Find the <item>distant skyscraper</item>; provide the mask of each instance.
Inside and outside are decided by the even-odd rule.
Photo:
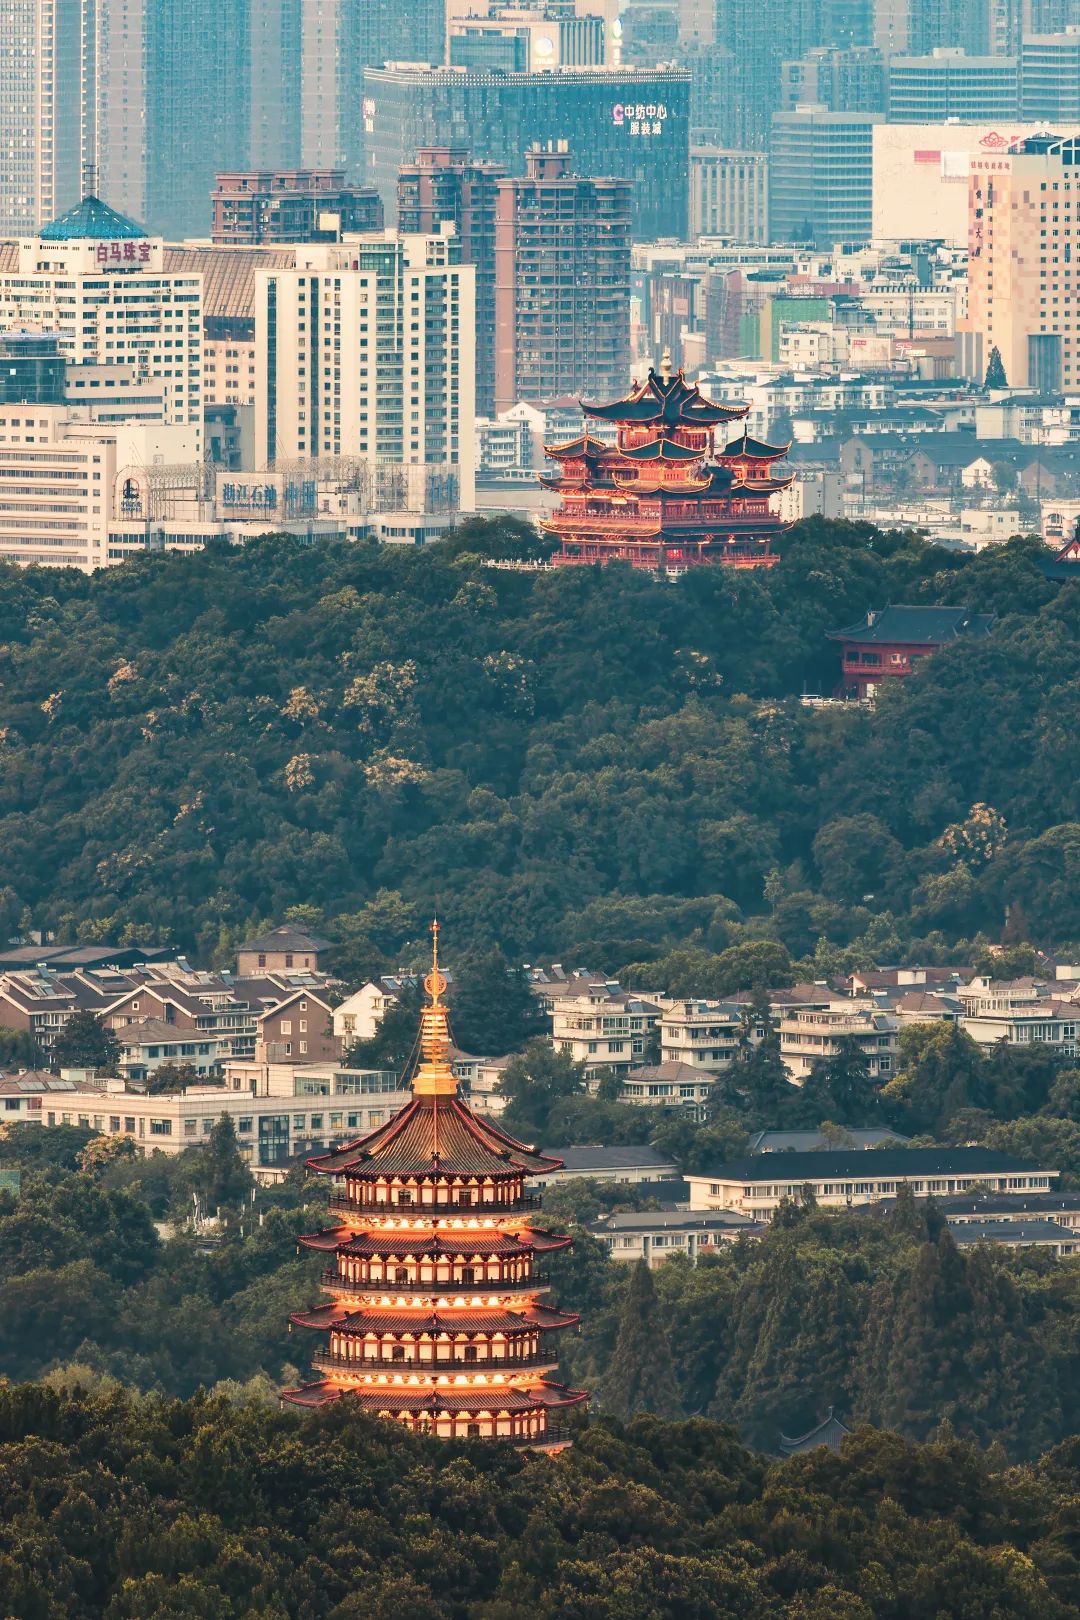
[[[1080,28],[1067,32],[1027,37],[1023,41],[1021,51],[1021,115],[1026,120],[1045,119],[1054,127],[1063,123],[1080,124]]]
[[[511,175],[524,172],[526,152],[532,143],[566,140],[581,175],[632,180],[633,232],[639,241],[664,236],[685,238],[688,227],[689,169],[689,74],[682,69],[570,69],[524,74],[487,74],[447,69],[424,71],[406,67],[365,72],[364,97],[367,155],[364,177],[379,187],[388,211],[395,206],[399,170],[423,147],[468,147],[475,158],[502,163]]]
[[[339,233],[377,231],[383,229],[383,204],[375,188],[346,186],[344,171],[246,171],[218,174],[211,198],[213,243],[224,245],[263,245],[334,240]],[[324,232],[319,221],[327,215],[337,223]]]
[[[860,242],[870,239],[872,216],[872,132],[879,115],[867,113],[839,113],[813,107],[774,115],[769,170],[769,205],[770,235],[774,241],[809,242],[824,248],[841,241]]]
[[[841,49],[834,47],[817,47],[798,62],[784,62],[782,76],[783,110],[793,110],[802,104],[820,104],[834,111],[884,111],[887,101],[885,60],[882,52],[872,47]]]
[[[888,121],[894,122],[939,123],[951,118],[979,122],[989,119],[1009,119],[1018,117],[1019,82],[1017,58],[968,56],[963,49],[940,47],[930,55],[893,57],[889,65]]]
[[[82,46],[80,0],[7,0],[0,10],[0,60],[4,64],[0,81],[0,234],[28,234],[80,198],[79,108]]]
[[[538,149],[528,152],[526,176],[499,180],[496,209],[495,366],[496,411],[505,410],[519,401],[538,403],[564,396],[598,396],[626,387],[629,370],[631,203],[629,183],[623,180],[578,178],[566,152]]]
[[[396,60],[440,65],[444,59],[446,23],[445,0],[302,0],[301,155],[304,168],[344,168],[349,178],[359,178],[363,164],[364,133],[362,80],[364,68]]]
[[[447,221],[454,224],[462,261],[474,265],[476,273],[476,411],[485,418],[495,415],[495,226],[497,186],[506,171],[498,164],[475,162],[466,152],[437,147],[420,150],[415,162],[401,167],[398,186],[398,223],[402,235],[436,235]]]
[[[256,169],[294,169],[300,166],[301,148],[302,63],[301,50],[302,28],[301,16],[304,0],[252,0],[249,23],[250,81],[250,140],[247,152],[230,155],[229,164],[244,160]]]

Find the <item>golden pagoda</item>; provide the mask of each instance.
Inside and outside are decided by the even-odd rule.
[[[421,1060],[412,1079],[412,1099],[387,1123],[350,1144],[307,1160],[308,1169],[334,1178],[339,1189],[329,1201],[336,1225],[298,1240],[333,1260],[320,1279],[331,1300],[290,1317],[293,1325],[329,1332],[328,1348],[312,1357],[316,1380],[282,1392],[283,1401],[310,1408],[350,1396],[372,1413],[443,1438],[481,1437],[554,1452],[569,1440],[558,1415],[588,1398],[550,1379],[558,1364],[551,1337],[579,1320],[549,1303],[547,1277],[535,1269],[536,1255],[567,1248],[571,1240],[533,1227],[540,1200],[525,1191],[528,1176],[561,1168],[561,1161],[545,1156],[479,1117],[461,1100],[450,1060],[450,1033],[438,955],[439,923],[432,924],[432,969],[423,982],[428,1000],[420,1019]]]
[[[792,485],[795,474],[776,474],[774,464],[785,456],[791,445],[774,446],[750,437],[744,426],[749,407],[714,402],[673,368],[666,350],[658,371],[650,369],[644,382],[634,382],[626,398],[609,404],[581,404],[585,417],[614,426],[617,440],[611,445],[588,432],[565,444],[545,446],[547,457],[558,465],[557,475],[540,477],[542,485],[560,494],[560,507],[541,521],[541,528],[561,543],[551,560],[557,566],[625,561],[634,566],[672,574],[707,563],[744,568],[769,568],[780,560],[771,543],[789,526],[774,509],[772,498]],[[739,421],[743,431],[727,443],[718,439]]]

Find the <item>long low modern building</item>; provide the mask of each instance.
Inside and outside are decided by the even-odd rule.
[[[836,1208],[862,1205],[893,1197],[903,1185],[910,1186],[915,1195],[939,1197],[957,1196],[976,1184],[993,1193],[1018,1196],[1049,1191],[1055,1185],[1059,1171],[1032,1165],[1003,1152],[977,1148],[931,1148],[779,1153],[733,1161],[708,1172],[688,1175],[691,1210],[733,1210],[760,1219],[768,1219],[783,1200],[802,1201],[807,1188],[820,1206]]]

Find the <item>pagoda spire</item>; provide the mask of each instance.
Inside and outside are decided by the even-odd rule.
[[[424,980],[424,989],[429,999],[421,1014],[420,1040],[422,1059],[413,1077],[412,1089],[415,1096],[455,1096],[459,1085],[450,1062],[450,1033],[447,1009],[442,999],[449,984],[439,965],[438,952],[440,925],[436,917],[430,927],[432,939],[432,968]]]

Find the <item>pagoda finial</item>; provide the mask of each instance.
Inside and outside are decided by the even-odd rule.
[[[660,367],[660,373],[662,378],[665,383],[669,381],[672,373],[672,358],[669,346],[665,348],[661,356]]]
[[[441,926],[436,917],[431,923],[432,949],[432,969],[423,982],[429,1000],[421,1014],[420,1042],[423,1060],[414,1075],[412,1084],[415,1095],[454,1095],[457,1090],[457,1079],[449,1062],[450,1035],[447,1011],[442,999],[449,983],[439,966],[439,938]]]

